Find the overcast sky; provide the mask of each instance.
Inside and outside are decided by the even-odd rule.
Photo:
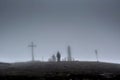
[[[109,62],[120,63],[120,1],[118,0],[0,0],[0,62],[14,62],[27,61],[31,60],[31,50],[28,46],[31,42],[32,40],[37,46],[34,51],[35,53],[35,59],[38,60],[42,60],[42,58],[47,61],[50,56],[57,53],[59,50],[63,58],[67,57],[67,46],[70,45],[71,47],[72,57],[76,59],[76,60],[89,61],[96,61],[95,53],[94,50],[97,49],[99,54],[99,60],[102,61]]]

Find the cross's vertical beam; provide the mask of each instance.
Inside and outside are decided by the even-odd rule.
[[[34,47],[35,47],[37,46],[33,44],[35,43],[31,42],[31,45],[28,46],[32,48],[31,49],[32,61],[34,61]]]
[[[98,51],[96,49],[95,51],[97,62],[99,62],[98,55]]]

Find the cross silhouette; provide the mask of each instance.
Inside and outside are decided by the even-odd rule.
[[[31,49],[32,61],[34,61],[34,47],[36,47],[36,45],[34,45],[34,42],[31,42],[31,45],[28,46],[32,48]]]

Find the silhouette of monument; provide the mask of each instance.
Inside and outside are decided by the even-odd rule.
[[[36,45],[34,45],[34,42],[31,42],[31,45],[28,46],[32,48],[31,49],[32,61],[34,61],[34,47],[36,47]]]
[[[69,45],[67,51],[68,49],[68,61],[72,61],[71,52],[71,47]]]

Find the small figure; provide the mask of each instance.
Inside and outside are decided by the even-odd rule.
[[[52,61],[55,62],[56,60],[56,59],[55,55],[52,55]]]
[[[58,50],[56,57],[57,57],[57,62],[60,62],[61,55]]]

